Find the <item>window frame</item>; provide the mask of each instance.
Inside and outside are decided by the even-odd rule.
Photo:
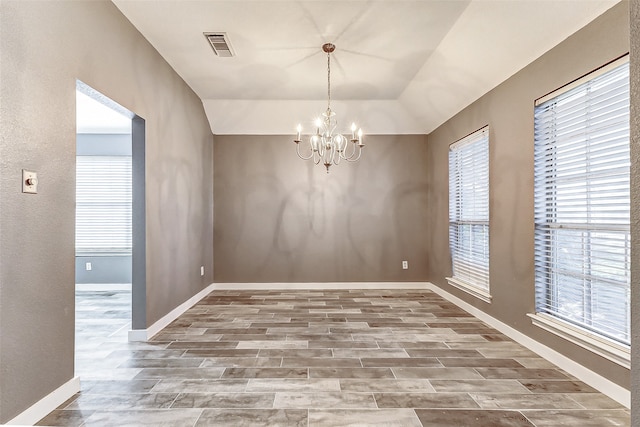
[[[453,143],[449,147],[449,244],[452,267],[452,276],[445,278],[449,284],[489,304],[492,299],[490,292],[490,259],[489,255],[490,223],[489,200],[490,193],[489,166],[490,161],[489,126],[487,125]],[[468,242],[461,238],[466,229],[468,233]],[[475,231],[479,226],[484,230],[479,233]],[[469,192],[468,187],[473,187],[474,191]]]
[[[627,258],[630,249],[629,236],[630,223],[616,223],[616,217],[608,223],[589,219],[583,224],[567,221],[574,218],[566,214],[559,213],[562,200],[558,200],[558,193],[562,191],[563,179],[538,178],[551,169],[537,155],[543,142],[551,139],[534,137],[536,146],[534,162],[535,178],[534,190],[535,210],[535,244],[534,251],[536,310],[534,314],[528,314],[533,324],[625,367],[630,367],[630,345],[592,324],[596,322],[593,317],[589,317],[590,327],[582,322],[572,320],[557,309],[553,312],[553,306],[560,304],[555,293],[563,291],[558,286],[557,279],[551,276],[563,265],[550,252],[544,253],[544,248],[555,248],[556,252],[560,250],[557,242],[558,236],[552,235],[556,229],[558,234],[572,230],[576,233],[582,233],[583,256],[582,264],[584,272],[580,279],[589,283],[584,286],[589,292],[588,300],[595,298],[594,283],[605,282],[603,278],[597,279],[592,276],[593,260],[598,258],[593,255],[591,246],[598,233],[627,233],[624,242],[623,252]],[[538,111],[551,102],[580,93],[577,89],[588,91],[592,82],[600,83],[599,77],[605,76],[627,63],[629,56],[625,55],[586,75],[542,97],[535,101],[534,128],[538,129]],[[590,194],[598,189],[596,180],[614,179],[606,175],[601,177],[590,171],[592,160],[584,160],[584,179],[578,182],[584,187],[588,218],[592,215]],[[585,124],[584,148],[588,151],[595,145],[594,129]],[[543,146],[548,149],[553,162],[558,163],[557,153],[560,149],[554,141]],[[583,317],[593,316],[585,307],[583,302],[581,308]],[[622,265],[626,264],[625,277],[629,277],[629,265],[623,260]],[[584,103],[590,106],[594,101],[586,97]],[[569,286],[564,288],[564,292],[570,292],[573,288]],[[556,175],[565,171],[554,169]],[[543,208],[548,210],[543,220]],[[626,329],[630,341],[630,328]],[[565,194],[565,204],[570,196]],[[567,162],[566,157],[559,161]]]

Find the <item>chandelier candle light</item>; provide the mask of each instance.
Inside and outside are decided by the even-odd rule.
[[[298,123],[297,130],[297,135],[295,140],[297,153],[300,158],[304,160],[312,159],[316,165],[322,161],[329,174],[329,169],[332,164],[338,165],[342,159],[351,162],[359,160],[362,150],[364,146],[362,130],[357,128],[356,124],[352,122],[351,129],[351,135],[352,149],[347,155],[349,139],[340,133],[334,133],[337,127],[337,121],[335,117],[335,113],[331,109],[331,81],[330,76],[331,54],[335,49],[335,45],[331,43],[327,43],[322,46],[322,50],[327,54],[327,84],[328,102],[326,111],[319,117],[315,121],[316,133],[310,136],[308,140],[310,154],[301,156],[300,149],[302,126]]]

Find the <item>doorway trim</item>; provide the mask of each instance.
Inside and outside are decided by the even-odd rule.
[[[145,158],[145,120],[136,114],[132,119],[132,330],[128,333],[130,342],[136,330],[146,329],[147,325],[146,312],[146,221]]]
[[[145,151],[146,141],[145,120],[141,117],[80,80],[76,80],[76,90],[81,92],[108,107],[132,119],[131,137],[132,153],[132,278],[131,331],[129,331],[129,341],[138,329],[146,330],[146,199]]]

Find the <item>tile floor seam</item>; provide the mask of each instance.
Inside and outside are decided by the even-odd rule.
[[[176,395],[169,406],[168,407],[168,408],[172,408],[175,403],[181,395],[183,393],[176,393]]]
[[[204,409],[202,409],[201,408],[200,413],[196,419],[195,418],[194,422],[191,427],[196,427],[198,423],[204,412]]]

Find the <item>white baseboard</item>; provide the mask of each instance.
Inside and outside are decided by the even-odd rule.
[[[50,413],[75,394],[80,391],[80,377],[74,377],[40,400],[23,412],[11,420],[7,422],[7,425],[25,425],[30,426],[35,424]]]
[[[209,294],[215,289],[214,284],[211,284],[177,307],[157,321],[147,329],[142,329],[130,330],[128,334],[128,340],[131,342],[147,341],[167,326],[194,305]]]
[[[128,333],[128,341],[131,342],[145,342],[152,337],[148,335],[148,329],[137,329],[135,330],[129,330]]]
[[[115,284],[113,283],[103,284],[97,283],[99,284],[76,284],[76,290],[79,291],[132,291],[132,286],[130,283],[126,284],[118,284],[120,283]]]
[[[558,352],[533,339],[471,305],[459,298],[431,283],[427,283],[428,288],[456,305],[514,340],[584,382],[628,408],[630,407],[631,395],[630,391],[618,385]]]
[[[325,282],[305,282],[289,283],[279,282],[277,283],[214,283],[213,285],[215,290],[297,290],[348,289],[426,289],[429,282]]]

